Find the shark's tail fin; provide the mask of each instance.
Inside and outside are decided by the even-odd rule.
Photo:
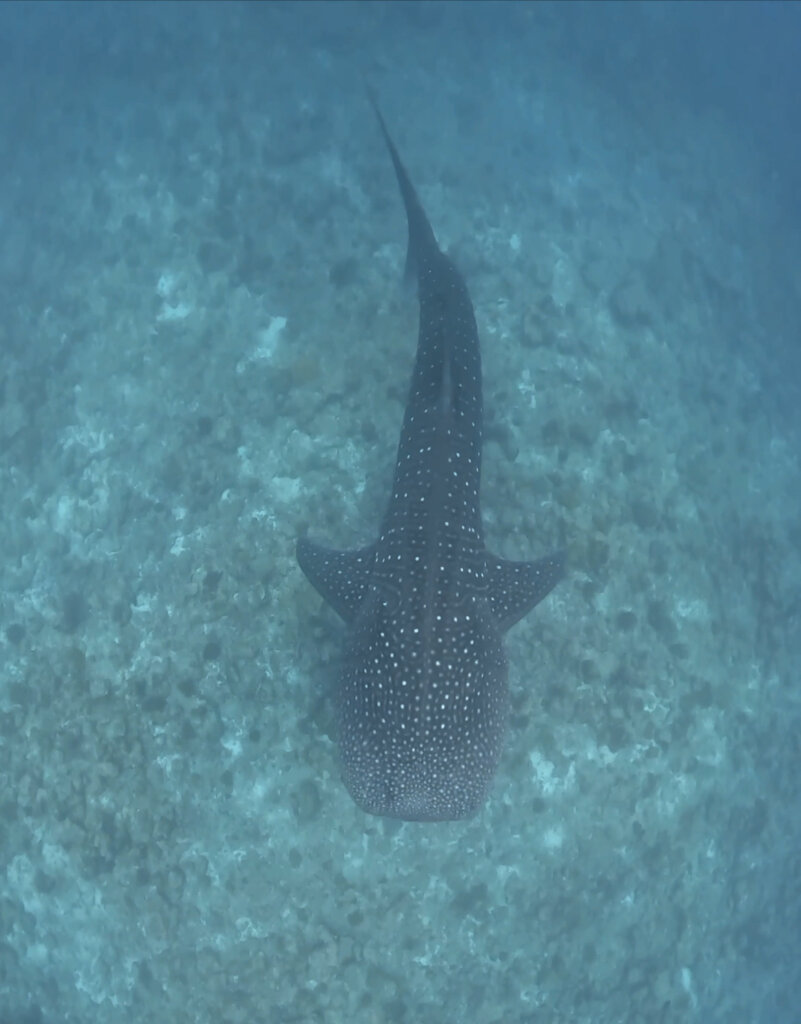
[[[438,254],[439,250],[434,233],[389,132],[373,92],[368,88],[368,96],[375,112],[392,160],[407,216],[408,230],[408,245],[406,261],[406,277],[419,281],[419,276],[426,262],[427,255],[433,252]]]

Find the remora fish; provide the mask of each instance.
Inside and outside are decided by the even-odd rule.
[[[564,573],[561,553],[533,562],[512,562],[494,556],[485,549],[479,503],[482,438],[482,393],[479,339],[472,305],[464,280],[449,257],[442,252],[377,106],[378,120],[394,166],[408,221],[407,267],[416,276],[420,313],[416,359],[398,450],[392,492],[377,543],[352,552],[329,549],[303,538],[297,544],[297,560],[311,583],[348,625],[347,644],[336,697],[343,778],[352,798],[367,813],[423,822],[471,817],[484,802],[496,770],[502,746],[508,704],[507,667],[501,636],[547,595]]]

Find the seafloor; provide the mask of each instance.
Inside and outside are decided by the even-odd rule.
[[[0,494],[3,561],[0,600],[0,1023],[104,1022],[589,1024],[795,1022],[801,901],[799,798],[799,422],[781,354],[799,328],[801,259],[760,156],[719,112],[658,91],[604,89],[601,71],[572,62],[553,8],[523,9],[513,33],[486,34],[430,8],[225,8],[95,8],[83,33],[64,14],[59,56],[36,63],[44,15],[2,74],[20,87],[3,110],[0,209]],[[329,691],[342,634],[297,568],[292,549],[303,530],[342,546],[370,541],[384,508],[414,349],[417,305],[401,286],[406,228],[391,168],[363,90],[362,74],[372,81],[438,235],[467,277],[482,335],[488,429],[482,502],[490,546],[508,557],[536,557],[566,542],[569,577],[509,638],[513,711],[502,767],[488,805],[471,823],[404,825],[364,816],[339,782]]]

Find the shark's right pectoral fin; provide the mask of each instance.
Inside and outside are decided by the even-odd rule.
[[[296,552],[299,565],[306,576],[325,601],[347,622],[351,621],[363,602],[367,592],[375,556],[375,545],[351,551],[336,550],[319,545],[302,537],[297,544]]]
[[[488,555],[487,569],[490,604],[493,615],[500,629],[505,632],[521,619],[550,592],[565,573],[565,557],[562,551],[530,563],[505,560]]]

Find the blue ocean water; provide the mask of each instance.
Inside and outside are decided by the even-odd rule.
[[[0,520],[3,544],[0,596],[0,1024],[80,1022],[500,1022],[794,1024],[801,1020],[801,687],[801,349],[801,155],[796,108],[801,86],[801,7],[783,3],[6,4],[0,6]],[[375,90],[439,239],[466,276],[482,336],[487,433],[483,503],[488,541],[506,557],[535,557],[566,537],[571,573],[545,605],[509,635],[512,710],[503,764],[487,807],[471,822],[402,825],[362,815],[340,783],[329,691],[342,638],[337,624],[300,577],[294,539],[308,528],[344,546],[372,541],[386,499],[417,333],[415,299],[401,288],[405,235],[402,207],[363,83]]]

